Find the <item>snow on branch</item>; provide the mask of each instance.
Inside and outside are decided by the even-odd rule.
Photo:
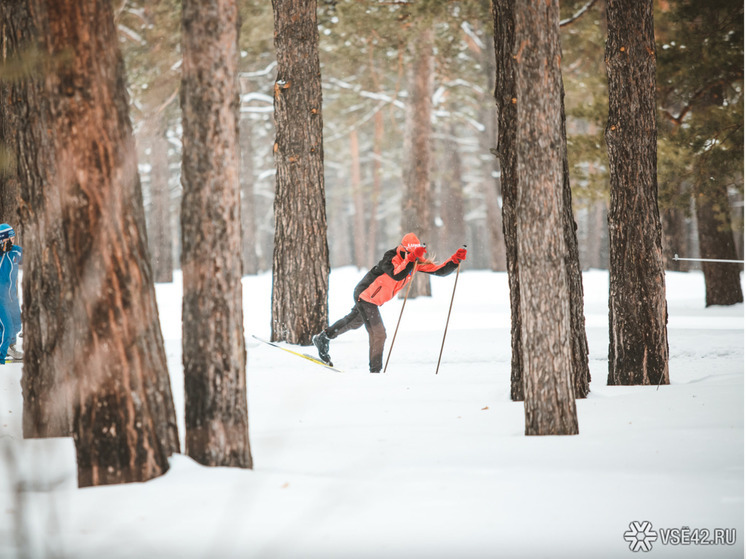
[[[461,23],[461,28],[467,36],[471,38],[471,39],[480,49],[484,49],[486,45],[482,40],[475,32],[471,26],[468,22],[465,21]]]
[[[252,72],[240,72],[238,77],[247,79],[249,78],[266,76],[277,66],[277,62],[273,61],[266,67],[264,69]]]
[[[568,25],[572,23],[581,17],[587,12],[589,11],[591,7],[595,4],[597,0],[589,0],[579,11],[569,18],[560,21],[560,27]]]
[[[121,23],[119,23],[117,27],[120,34],[123,36],[140,45],[144,45],[145,41],[142,36],[130,28]]]
[[[364,90],[359,85],[354,85],[336,78],[330,78],[327,82],[328,84],[336,86],[342,89],[346,89],[356,93],[362,97],[389,104],[392,104],[399,108],[405,108],[405,104],[401,101],[389,95],[379,92],[372,92]]]

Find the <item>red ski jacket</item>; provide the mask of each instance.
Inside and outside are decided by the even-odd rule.
[[[400,246],[386,252],[379,263],[371,269],[355,288],[355,299],[369,302],[379,306],[390,300],[405,286],[411,281],[414,262],[406,261],[406,251]],[[417,271],[441,276],[448,275],[458,268],[458,265],[449,260],[439,264],[419,262]]]

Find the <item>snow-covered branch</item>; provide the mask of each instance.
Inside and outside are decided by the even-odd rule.
[[[581,17],[595,4],[597,0],[589,0],[579,11],[569,18],[560,21],[560,27],[568,25],[572,23]]]

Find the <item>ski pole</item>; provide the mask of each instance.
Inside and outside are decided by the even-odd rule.
[[[414,278],[417,268],[418,263],[416,261],[413,269],[411,279],[407,287],[400,314],[392,340],[390,346],[386,361],[383,372],[386,373],[387,368],[389,360],[398,331],[399,327],[410,289],[413,282]]]
[[[738,263],[742,264],[745,262],[742,260],[720,259],[698,258],[682,258],[675,254],[673,260],[676,261],[686,261],[703,262],[726,263]]]
[[[439,368],[441,361],[443,351],[449,323],[450,317],[455,296],[456,288],[460,271],[461,262],[459,262],[456,273],[456,276],[448,313],[447,318],[445,329],[440,351],[438,362],[436,369],[436,375],[438,374]],[[463,245],[463,248],[466,248],[466,245]]]

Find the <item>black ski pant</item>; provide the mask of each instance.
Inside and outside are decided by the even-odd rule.
[[[386,335],[385,329],[378,306],[372,303],[358,299],[348,314],[327,328],[325,332],[329,339],[333,339],[346,332],[364,325],[368,333],[369,339],[369,361],[370,371],[380,372],[382,368],[382,359]]]

